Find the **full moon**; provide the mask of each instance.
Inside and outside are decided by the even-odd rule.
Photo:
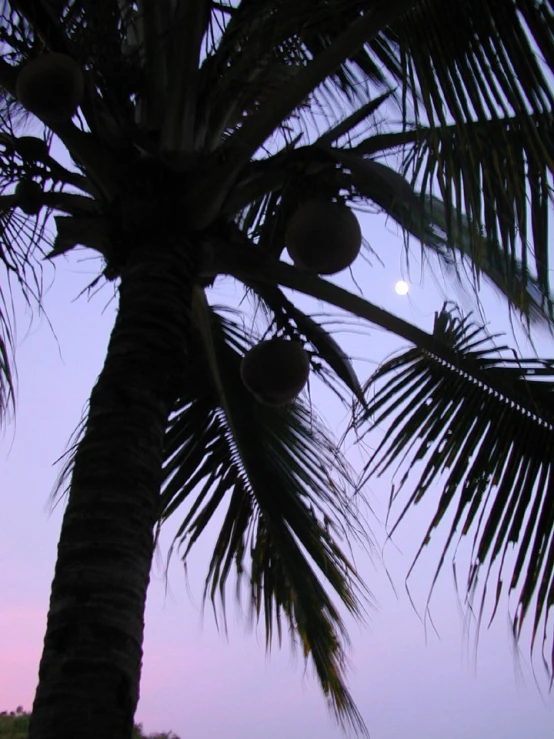
[[[400,280],[396,282],[395,286],[395,290],[398,295],[406,295],[409,291],[409,284],[403,280]]]

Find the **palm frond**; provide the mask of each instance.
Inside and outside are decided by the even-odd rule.
[[[209,26],[211,7],[211,0],[182,0],[177,7],[172,23],[176,27],[172,34],[172,42],[167,54],[168,79],[167,90],[167,110],[162,135],[163,148],[169,152],[178,152],[185,157],[191,155],[195,148],[195,135],[196,109],[199,68],[203,38]],[[159,107],[163,102],[164,78],[153,74],[153,95],[152,106]],[[158,39],[155,48],[166,46],[163,34],[169,32],[169,28],[163,28],[163,20],[153,26]],[[156,54],[152,53],[150,72],[156,72],[163,54],[161,50]],[[154,19],[160,12],[160,4],[157,0],[148,4]],[[183,43],[183,37],[187,37],[187,42]],[[156,113],[162,117],[162,110]],[[150,22],[147,16],[144,22]],[[161,97],[158,90],[163,90]]]
[[[14,348],[12,325],[8,311],[5,294],[5,286],[0,284],[0,422],[4,421],[11,407],[13,408],[15,396],[15,382],[13,356]]]
[[[467,217],[434,196],[424,196],[424,208],[427,214],[426,221],[430,222],[436,233],[445,234],[445,238],[436,243],[427,242],[428,246],[434,247],[437,254],[444,259],[447,266],[456,265],[458,269],[449,271],[453,277],[460,278],[460,268],[470,274],[478,291],[482,274],[499,291],[527,322],[552,324],[554,320],[554,301],[548,276],[546,284],[531,273],[527,264],[523,264],[519,259],[508,257],[502,243],[479,235],[481,246],[477,258],[475,254],[475,229]],[[526,260],[527,248],[523,248],[522,255]],[[469,257],[469,261],[461,259],[459,257]]]
[[[32,41],[27,46],[27,50],[32,49],[38,42],[55,51],[67,53],[69,46],[69,41],[61,21],[68,8],[72,6],[75,8],[79,3],[58,2],[53,13],[52,4],[42,0],[10,0],[4,5],[11,9],[8,11],[9,21],[9,28],[16,29],[19,33],[23,33],[27,42]],[[7,16],[4,11],[3,16]]]
[[[482,265],[499,288],[527,315],[550,314],[547,247],[547,204],[552,167],[550,111],[553,105],[551,86],[534,53],[533,43],[539,47],[548,67],[554,58],[553,36],[543,31],[553,25],[551,2],[537,4],[531,0],[472,2],[469,7],[451,9],[436,0],[414,3],[412,9],[398,15],[397,19],[338,67],[343,74],[349,65],[368,71],[377,57],[382,63],[381,79],[386,88],[401,87],[405,121],[427,126],[426,157],[413,152],[408,156],[424,183],[423,195],[429,197],[438,183],[442,199],[448,207],[448,227],[465,212],[472,227],[473,253],[477,266]],[[332,18],[323,11],[307,23],[300,40],[308,45],[313,59],[328,51],[351,21],[370,8],[362,2],[344,2]],[[357,90],[364,100],[356,98],[352,121],[363,122],[356,114],[371,102],[359,76],[344,89]],[[502,251],[492,254],[498,244],[503,244],[503,263],[493,264],[484,254],[493,255],[497,263]],[[538,311],[533,295],[539,285],[544,305]],[[446,231],[450,241],[460,232],[459,228]],[[268,204],[272,198],[266,197],[258,205]],[[533,242],[535,254],[532,258],[529,243]],[[328,80],[338,84],[332,73]]]
[[[48,243],[46,228],[46,213],[31,217],[24,214],[14,207],[14,196],[0,194],[0,266],[1,270],[0,287],[0,420],[4,420],[5,415],[15,403],[14,324],[13,297],[16,290],[31,308],[40,307],[42,291],[42,269],[40,260]],[[5,174],[0,176],[0,193],[6,188]],[[3,158],[0,152],[0,163]]]
[[[345,117],[334,126],[328,129],[316,142],[317,145],[326,147],[331,146],[346,136],[349,146],[352,146],[351,139],[354,130],[358,128],[361,123],[366,125],[379,110],[384,103],[388,101],[394,93],[391,89],[366,102],[356,109],[349,115]]]
[[[411,184],[402,175],[383,163],[372,158],[361,157],[349,150],[331,149],[330,153],[341,165],[340,171],[335,175],[337,186],[347,191],[354,204],[371,202],[381,211],[398,223],[406,234],[415,236],[423,246],[432,246],[440,254],[444,254],[445,238],[444,233],[439,233],[433,221],[432,213],[422,205],[421,200]]]
[[[396,501],[406,483],[416,475],[420,476],[394,525],[395,529],[408,511],[439,484],[442,492],[436,510],[415,560],[430,540],[434,530],[450,516],[454,515],[435,575],[436,579],[454,542],[466,537],[473,543],[467,584],[468,597],[480,596],[483,616],[489,582],[496,566],[492,618],[505,591],[515,599],[514,634],[519,638],[524,622],[531,620],[532,650],[541,639],[543,651],[548,642],[547,621],[554,598],[554,360],[518,358],[505,347],[496,345],[483,329],[465,318],[448,311],[446,306],[436,318],[434,336],[478,369],[472,378],[459,367],[423,350],[411,349],[386,362],[369,380],[365,391],[373,395],[356,419],[356,427],[386,425],[385,434],[366,466],[366,477],[382,473],[393,465],[405,470],[392,498]],[[554,669],[554,652],[549,656],[550,670]]]
[[[349,22],[342,25],[342,31],[358,19],[360,14],[352,11],[354,5],[363,6],[358,2],[354,3],[350,0],[337,0],[332,3],[320,4],[316,10],[309,0],[299,2],[285,1],[277,3],[259,3],[241,2],[230,17],[213,51],[204,64],[204,86],[211,91],[210,99],[218,102],[218,108],[224,109],[234,105],[237,95],[242,96],[251,82],[257,78],[258,85],[263,76],[268,76],[275,64],[286,65],[297,71],[327,48],[329,43],[315,47],[315,40],[320,32],[348,14]],[[349,99],[363,100],[365,92],[360,89],[361,77],[355,74],[350,64],[341,63],[328,79],[322,81],[319,109],[323,110],[330,101],[334,105],[337,101],[337,93],[341,92]],[[376,84],[382,83],[383,77],[378,64],[372,59],[370,77]],[[318,91],[314,90],[316,106],[318,103]]]
[[[333,76],[337,69],[344,69],[350,57],[369,40],[374,38],[400,13],[410,6],[413,0],[390,0],[386,2],[372,3],[365,13],[357,15],[328,46],[300,63],[296,72],[287,82],[283,82],[266,103],[247,116],[241,125],[231,133],[221,145],[217,164],[198,184],[188,203],[198,228],[210,222],[235,183],[239,174],[272,134],[298,113],[307,97]],[[298,35],[297,24],[301,8],[295,8],[293,28],[289,20],[280,25],[277,18],[270,14],[265,20],[271,34],[283,34],[296,50],[302,51],[303,41]],[[247,54],[241,54],[242,63],[256,70],[256,60],[250,60]],[[277,45],[264,39],[264,49],[272,49]],[[209,191],[212,203],[206,205],[206,195]],[[221,133],[216,129],[216,140],[220,139]],[[356,87],[352,82],[348,88],[353,91]],[[333,8],[335,12],[340,9],[340,5]],[[258,34],[255,42],[259,43]],[[367,91],[364,102],[368,99]]]
[[[554,141],[551,115],[522,116],[506,118],[481,123],[460,124],[434,129],[424,128],[415,132],[414,140],[403,159],[403,169],[411,169],[413,180],[419,183],[426,210],[443,228],[449,244],[466,252],[473,261],[476,271],[482,271],[507,293],[511,300],[525,310],[525,291],[539,289],[547,314],[551,308],[548,243],[550,189],[554,172]],[[433,196],[439,190],[444,204],[437,203]]]
[[[247,600],[254,620],[263,619],[268,649],[276,633],[280,642],[284,621],[299,638],[306,659],[310,656],[330,705],[340,721],[365,732],[364,724],[344,683],[346,633],[342,619],[324,584],[331,588],[350,614],[359,617],[362,612],[360,596],[365,591],[339,541],[344,537],[360,537],[357,512],[341,486],[349,474],[336,455],[335,446],[312,413],[300,401],[282,410],[260,405],[241,383],[239,372],[241,357],[251,344],[252,338],[237,323],[212,311],[198,292],[195,311],[196,346],[179,401],[172,416],[167,433],[163,491],[161,501],[161,522],[186,510],[175,540],[182,544],[184,560],[225,499],[226,511],[220,527],[205,585],[205,597],[220,602],[224,613],[226,585],[232,568],[236,571],[238,596],[242,582],[248,583]]]
[[[419,125],[442,126],[452,122],[484,121],[498,116],[528,112],[542,114],[551,110],[553,101],[550,83],[540,66],[535,51],[537,47],[547,67],[554,70],[553,7],[551,0],[539,3],[529,0],[472,0],[464,5],[450,6],[439,0],[421,0],[398,6],[386,27],[373,38],[368,37],[361,49],[353,49],[329,76],[327,84],[339,89],[353,102],[367,101],[368,81],[376,90],[399,89],[399,98],[407,121],[413,115]],[[342,0],[321,4],[315,13],[311,2],[287,0],[276,5],[269,3],[263,7],[242,2],[222,38],[218,50],[227,65],[242,41],[250,36],[251,46],[259,42],[259,52],[245,47],[245,56],[252,61],[277,43],[290,43],[295,50],[304,49],[305,58],[312,59],[326,52],[347,29],[364,14],[371,13],[376,4],[367,0]],[[252,34],[250,26],[255,23],[257,31],[263,23],[274,42],[268,45],[262,37]]]
[[[551,85],[544,70],[540,65],[534,49],[539,49],[546,66],[551,69],[554,58],[553,7],[551,0],[540,2],[533,0],[470,0],[463,4],[446,4],[438,0],[422,0],[413,5],[412,11],[399,18],[386,35],[388,42],[398,49],[401,69],[398,79],[402,86],[404,99],[408,98],[418,123],[441,127],[453,121],[461,123],[477,120],[483,121],[499,116],[529,112],[540,114],[550,112],[553,102]]]

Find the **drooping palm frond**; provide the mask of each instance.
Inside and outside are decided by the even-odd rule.
[[[367,383],[368,408],[361,411],[356,420],[356,428],[385,426],[385,434],[366,466],[366,476],[382,473],[393,465],[404,471],[393,497],[396,501],[405,485],[417,474],[419,479],[397,519],[394,528],[423,497],[432,494],[434,485],[440,484],[441,496],[416,561],[434,532],[447,517],[454,514],[435,576],[436,580],[452,544],[466,536],[473,544],[467,584],[468,596],[480,595],[482,617],[490,578],[494,578],[493,618],[503,592],[514,596],[516,606],[513,621],[514,636],[519,637],[524,623],[531,620],[533,648],[542,637],[542,647],[553,640],[547,630],[548,615],[554,602],[554,361],[511,357],[506,347],[496,345],[481,327],[445,308],[436,318],[434,336],[474,368],[473,378],[457,366],[420,349],[411,349],[386,362]],[[554,650],[549,658],[550,670],[554,669]],[[420,474],[413,468],[422,465]]]
[[[13,350],[14,350],[12,328],[9,315],[7,313],[7,307],[4,294],[6,289],[0,283],[0,392],[0,420],[3,422],[8,412],[14,401],[15,379],[14,375]]]
[[[527,112],[544,113],[551,109],[553,100],[551,85],[536,53],[537,49],[547,67],[553,69],[554,40],[552,33],[554,4],[549,0],[540,3],[533,0],[472,0],[463,4],[446,4],[436,0],[421,0],[391,30],[401,54],[401,76],[406,87],[418,85],[421,98],[412,100],[419,122],[445,126],[450,121],[465,122],[493,118],[498,115]]]
[[[39,307],[42,291],[42,269],[40,261],[48,244],[48,237],[46,227],[46,214],[28,215],[17,208],[17,199],[13,191],[14,183],[28,176],[34,165],[26,160],[23,154],[15,150],[11,136],[0,137],[0,319],[0,416],[2,420],[14,402],[14,391],[15,387],[13,299],[15,290],[31,308]]]
[[[420,0],[398,5],[389,25],[342,61],[328,81],[354,101],[366,95],[366,82],[384,89],[399,88],[408,121],[413,114],[418,124],[442,125],[452,121],[486,120],[509,111],[516,113],[526,110],[538,113],[549,111],[553,105],[550,85],[534,54],[537,48],[547,66],[554,67],[554,42],[550,30],[553,26],[552,3],[529,0],[472,0],[462,6],[446,4],[438,0]],[[319,4],[316,12],[310,0],[286,0],[278,3],[253,4],[243,1],[232,15],[217,49],[220,67],[231,65],[240,50],[244,50],[243,65],[248,70],[247,60],[255,62],[274,46],[289,44],[308,61],[327,51],[346,30],[365,13],[374,12],[378,4],[364,0],[341,0]]]
[[[14,291],[18,292],[31,309],[41,308],[43,259],[52,243],[48,227],[53,209],[80,214],[87,214],[93,201],[90,197],[62,192],[68,186],[86,191],[91,189],[89,180],[83,176],[68,170],[51,157],[49,151],[53,136],[40,137],[15,135],[26,116],[20,116],[20,106],[2,108],[0,102],[0,266],[4,269],[0,287],[0,373],[5,381],[0,392],[0,412],[6,412],[8,399],[13,399],[14,366],[13,361],[13,340],[14,322],[11,307]],[[36,212],[26,212],[17,193],[17,184],[31,180],[36,184],[42,193],[41,207]]]
[[[237,323],[212,311],[198,292],[195,308],[196,338],[192,360],[167,431],[163,491],[161,501],[161,522],[187,510],[176,536],[185,558],[225,501],[225,516],[220,526],[205,585],[205,595],[225,608],[226,584],[233,568],[237,577],[237,596],[243,582],[248,590],[246,599],[255,620],[263,619],[268,649],[276,633],[279,642],[285,625],[289,624],[293,640],[298,634],[305,657],[311,657],[328,702],[340,720],[365,733],[365,726],[344,683],[346,633],[341,617],[325,586],[329,587],[352,615],[360,617],[364,590],[349,559],[341,547],[341,539],[361,536],[355,504],[342,489],[349,472],[336,455],[335,446],[314,416],[301,402],[279,409],[261,406],[241,383],[239,372],[241,358],[253,340]]]
[[[438,231],[449,235],[434,247],[438,255],[446,261],[447,266],[456,266],[455,270],[449,271],[453,278],[458,277],[462,274],[468,277],[478,290],[483,275],[507,300],[509,304],[529,323],[547,323],[551,325],[554,320],[554,301],[549,277],[543,272],[542,277],[546,276],[546,280],[534,276],[527,263],[528,251],[527,245],[521,250],[525,264],[503,247],[503,243],[475,232],[475,227],[465,214],[460,215],[456,208],[445,206],[444,202],[432,196],[424,196],[424,208],[429,215],[428,219]]]
[[[285,233],[288,219],[296,206],[298,194],[330,197],[340,191],[354,209],[372,204],[376,210],[395,220],[406,235],[415,237],[423,248],[436,254],[447,268],[448,276],[455,281],[466,275],[476,288],[476,298],[482,276],[493,285],[527,323],[552,323],[554,316],[554,304],[550,293],[545,294],[535,277],[517,261],[510,263],[510,275],[506,277],[503,248],[491,239],[486,240],[480,262],[472,262],[474,229],[466,217],[436,198],[423,197],[397,172],[377,161],[364,159],[349,152],[318,151],[310,164],[302,163],[301,154],[308,158],[308,151],[297,150],[288,157],[289,169],[280,162],[262,162],[256,169],[253,180],[245,185],[245,190],[264,192],[241,211],[237,218],[239,229],[233,237],[233,244],[259,249],[269,255],[280,256],[286,244]],[[235,206],[248,196],[239,190],[235,195]],[[334,157],[344,164],[340,169],[328,157]],[[446,224],[446,211],[453,223]],[[371,252],[379,258],[378,246]]]
[[[532,0],[478,1],[454,5],[434,0],[419,1],[376,39],[397,49],[401,72],[385,64],[390,86],[398,85],[402,92],[405,125],[415,125],[416,146],[407,148],[401,171],[413,164],[413,174],[422,184],[419,188],[425,198],[439,193],[444,203],[446,234],[452,244],[461,234],[463,213],[469,218],[472,259],[525,314],[538,315],[536,287],[540,288],[540,310],[552,319],[548,263],[548,202],[554,164],[552,145],[552,122],[553,96],[550,76],[554,68],[554,4],[550,1],[538,3]],[[370,137],[365,153],[374,156],[392,143],[386,130],[381,137]],[[405,129],[396,136],[407,143],[411,132]]]
[[[41,298],[41,267],[39,262],[40,248],[45,246],[45,242],[41,239],[41,225],[29,223],[29,219],[18,213],[8,212],[2,208],[2,198],[9,200],[10,196],[0,196],[0,420],[4,420],[5,415],[14,402],[15,379],[14,348],[13,295],[16,290],[31,308],[38,306]]]
[[[398,134],[398,143],[404,147],[403,169],[411,171],[413,181],[417,182],[430,218],[442,226],[449,245],[469,255],[476,273],[483,272],[510,297],[512,302],[526,312],[543,308],[548,316],[552,316],[550,289],[548,243],[550,193],[554,172],[554,145],[552,117],[549,113],[538,116],[520,116],[496,119],[483,123],[456,124],[432,129],[425,127],[413,131],[411,143],[405,133]],[[368,139],[357,147],[358,153],[373,153],[379,141]],[[394,135],[390,134],[384,142],[388,148],[394,146]],[[539,306],[533,306],[532,291],[539,299]],[[432,195],[438,190],[441,194],[442,203]]]

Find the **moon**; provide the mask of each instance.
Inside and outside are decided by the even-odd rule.
[[[400,280],[396,282],[395,287],[395,292],[399,295],[406,295],[409,291],[409,285],[406,281],[402,280]]]

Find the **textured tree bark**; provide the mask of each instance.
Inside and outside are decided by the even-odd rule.
[[[62,525],[43,652],[29,735],[30,739],[130,739],[139,692],[145,604],[154,546],[153,537],[160,487],[164,431],[186,359],[193,260],[183,249],[178,254],[160,249],[134,256],[121,278],[119,310],[109,344],[105,365],[91,394],[86,427],[75,456],[68,502]]]

